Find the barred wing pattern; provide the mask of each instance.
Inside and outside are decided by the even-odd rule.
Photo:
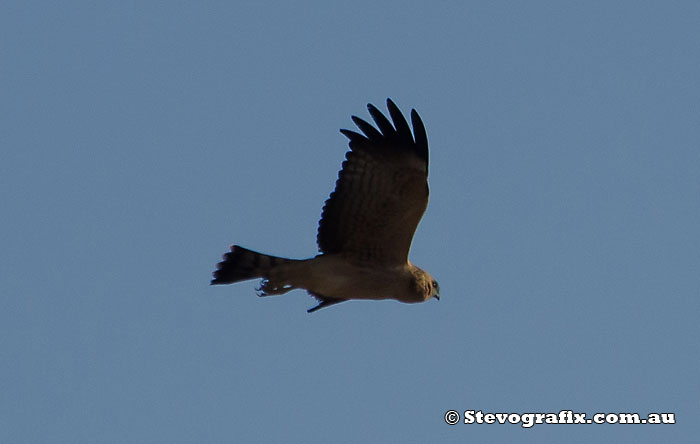
[[[348,130],[340,130],[349,140],[350,150],[347,154],[334,189],[324,206],[318,230],[317,241],[320,251],[325,254],[341,254],[349,260],[367,265],[388,266],[406,264],[413,236],[428,203],[428,143],[424,126],[416,110],[411,111],[412,133],[407,122],[394,102],[388,99],[387,105],[393,124],[376,108],[370,104],[368,110],[378,128],[353,115],[352,120],[364,134]]]

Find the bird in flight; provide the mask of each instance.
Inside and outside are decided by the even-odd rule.
[[[280,295],[294,289],[304,289],[319,301],[308,313],[349,300],[375,300],[392,299],[407,303],[416,303],[439,297],[439,284],[429,273],[414,265],[407,259],[414,233],[428,204],[428,142],[423,122],[415,110],[411,111],[412,132],[402,113],[391,99],[387,99],[387,107],[393,124],[373,104],[366,105],[377,127],[356,116],[351,118],[363,134],[345,129],[340,130],[349,140],[350,149],[347,153],[333,191],[323,207],[317,235],[317,242],[320,253],[313,258],[300,260],[283,258],[259,253],[233,244],[213,273],[212,285],[225,284],[261,278],[258,296]]]

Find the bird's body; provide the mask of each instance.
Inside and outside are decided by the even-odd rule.
[[[394,103],[386,100],[394,126],[372,105],[367,106],[380,131],[363,120],[353,116],[353,120],[366,135],[346,130],[341,130],[350,140],[350,147],[334,190],[324,207],[317,240],[321,254],[306,260],[286,259],[259,253],[234,245],[217,267],[211,284],[224,284],[262,277],[259,296],[278,295],[297,288],[305,289],[321,302],[311,311],[351,299],[393,299],[408,303],[422,302],[434,297],[439,298],[439,285],[429,274],[408,261],[408,253],[413,235],[428,202],[427,170],[428,164],[428,147],[424,127],[415,110],[411,114],[414,131],[412,135],[407,123]]]

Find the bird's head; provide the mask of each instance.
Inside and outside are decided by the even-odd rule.
[[[438,283],[429,273],[414,265],[409,263],[410,270],[414,278],[415,298],[411,298],[410,301],[415,302],[427,301],[433,298],[440,300],[440,288]]]
[[[433,298],[437,299],[438,301],[440,298],[440,287],[438,283],[435,279],[431,278],[430,283],[430,295],[428,299]]]

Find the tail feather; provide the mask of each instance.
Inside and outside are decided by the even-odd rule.
[[[243,248],[237,245],[233,245],[230,252],[224,254],[222,261],[217,264],[217,269],[213,274],[212,285],[224,284],[228,284],[251,279],[260,278],[267,278],[271,270],[278,265],[285,263],[293,262],[293,260],[267,255]]]

